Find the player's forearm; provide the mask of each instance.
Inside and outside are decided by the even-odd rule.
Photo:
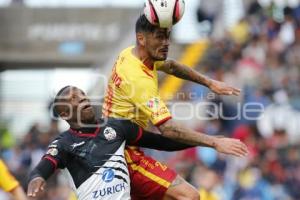
[[[201,74],[195,70],[176,61],[172,60],[169,60],[165,62],[163,69],[166,73],[173,75],[179,78],[195,82],[196,83],[209,87],[211,87],[210,86],[212,82],[210,78],[205,76]]]
[[[36,168],[35,168],[30,172],[28,182],[30,182],[34,179],[38,177],[43,178],[45,181],[46,179],[44,177],[46,176],[44,175]]]
[[[143,131],[143,134],[141,138],[136,144],[136,145],[141,147],[159,150],[164,151],[177,151],[182,150],[193,147],[195,145],[191,145],[179,142],[169,138],[165,137],[160,134],[158,134],[146,131]]]
[[[38,177],[44,178],[42,179],[46,180],[55,172],[55,168],[53,166],[48,160],[44,159],[42,159],[39,163],[31,172],[29,176],[29,182],[35,178]]]
[[[160,132],[161,130],[162,135],[169,138],[189,145],[202,146],[210,147],[215,148],[216,146],[216,137],[210,136],[184,127],[180,125],[172,120],[168,120],[168,121],[160,126],[159,127]]]

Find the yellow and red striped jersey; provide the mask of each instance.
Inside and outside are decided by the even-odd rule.
[[[149,119],[154,125],[159,125],[167,120],[171,118],[171,114],[159,95],[158,88],[158,82],[157,69],[162,62],[156,62],[152,68],[149,68],[132,53],[134,46],[127,48],[121,52],[114,65],[111,76],[108,83],[108,87],[106,91],[102,112],[104,117],[124,118],[129,119],[144,128],[147,127]]]

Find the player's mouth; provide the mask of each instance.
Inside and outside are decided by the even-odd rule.
[[[168,53],[169,49],[167,48],[163,48],[159,50],[159,52],[164,53]]]
[[[86,104],[81,106],[83,111],[91,109],[93,107],[89,104]]]

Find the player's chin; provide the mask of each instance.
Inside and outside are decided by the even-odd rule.
[[[86,127],[89,128],[87,127],[91,128],[95,126],[95,120],[96,122],[95,118],[89,118],[85,119],[81,119],[80,122],[81,127]]]
[[[165,61],[167,59],[168,53],[160,53],[156,56],[156,60],[159,61]]]
[[[88,124],[93,123],[96,119],[95,120],[95,115],[94,111],[88,111],[90,112],[84,111],[81,113],[81,122],[88,125]]]

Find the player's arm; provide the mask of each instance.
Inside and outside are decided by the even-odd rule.
[[[120,134],[122,139],[126,141],[127,145],[136,146],[164,151],[177,151],[193,147],[193,145],[191,145],[175,141],[171,139],[165,137],[160,134],[154,133],[147,131],[144,130],[136,124],[130,121],[131,120],[117,119],[119,120],[114,119],[114,122],[112,122],[117,129],[118,131],[119,129],[118,134]]]
[[[163,135],[150,132],[142,129],[136,125],[132,123],[132,125],[127,126],[127,135],[130,131],[130,135],[135,137],[133,138],[128,135],[127,141],[129,145],[134,145],[142,147],[147,148],[166,151],[174,151],[183,150],[192,147],[198,146],[202,146],[214,148],[218,151],[222,153],[231,154],[238,156],[243,156],[247,153],[247,149],[245,145],[238,140],[234,139],[217,136],[211,136],[200,133],[193,130],[192,133],[188,132],[186,137],[184,135],[182,140],[180,136],[176,138],[176,131],[168,132],[165,133],[169,134],[169,138],[163,136]],[[185,131],[190,131],[192,130],[180,129],[178,124],[176,130]],[[164,124],[167,124],[169,120]],[[174,139],[179,141],[172,140]],[[164,127],[163,125],[160,126]]]
[[[188,80],[205,86],[212,90],[214,92],[221,95],[239,95],[241,91],[239,89],[229,86],[223,82],[218,81],[211,79],[208,77],[201,74],[195,70],[178,62],[174,60],[167,60],[156,69],[163,71],[168,74],[170,74],[182,79]]]
[[[134,123],[129,121],[130,120],[123,120],[122,122],[121,120],[122,126],[122,130],[125,137],[125,139],[128,145],[132,145],[147,148],[165,151],[177,151],[186,149],[194,146],[179,142],[173,140],[165,137],[160,134],[158,134],[143,130],[143,129]]]
[[[143,130],[142,133],[142,135],[139,140],[134,143],[134,145],[141,147],[159,150],[164,151],[178,151],[186,149],[197,146],[195,145],[191,145],[179,142],[163,136],[160,134],[158,134]]]
[[[245,156],[248,152],[246,145],[239,140],[230,138],[212,136],[201,133],[185,127],[179,124],[173,120],[169,119],[164,123],[158,126],[159,130],[160,130],[163,136],[173,139],[177,141],[191,145],[199,145],[203,146],[203,145],[216,149],[218,152],[227,154],[231,154],[237,156]]]
[[[134,83],[135,89],[135,93],[138,94],[131,98],[136,107],[141,111],[148,116],[152,123],[159,128],[163,136],[177,141],[183,143],[190,145],[203,146],[208,146],[214,148],[218,151],[222,153],[237,155],[244,155],[247,153],[247,149],[245,145],[238,140],[227,138],[223,138],[215,137],[200,133],[184,127],[179,125],[173,121],[170,113],[168,109],[164,103],[159,97],[157,89],[152,81],[147,81],[147,79],[143,79],[143,84]],[[145,90],[145,86],[147,86],[147,90]]]
[[[55,172],[57,168],[64,168],[64,164],[63,164],[62,160],[65,160],[67,162],[65,157],[64,159],[63,147],[62,149],[63,144],[60,144],[60,143],[59,139],[55,139],[48,147],[48,149],[46,153],[38,164],[31,172],[29,176],[29,182],[27,192],[27,196],[32,197],[36,197],[43,191],[46,184],[46,180]]]
[[[53,165],[50,160],[46,159],[42,159],[39,163],[33,170],[30,174],[29,178],[29,182],[28,186],[27,195],[30,197],[35,197],[37,196],[43,191],[46,184],[46,180],[54,173],[56,169]]]

